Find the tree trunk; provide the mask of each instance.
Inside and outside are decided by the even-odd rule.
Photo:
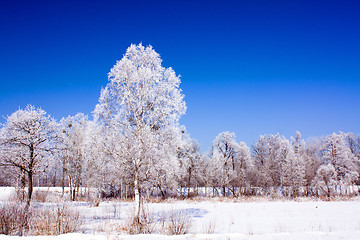
[[[158,185],[159,190],[163,199],[166,199],[166,195],[161,186],[162,185]]]
[[[71,201],[75,201],[75,189],[74,182],[72,178],[72,176],[71,178],[69,174],[69,189],[70,187],[69,191],[70,199]]]
[[[34,155],[34,149],[32,143],[30,146],[30,163],[28,167],[29,167],[28,172],[27,170],[28,176],[28,197],[26,207],[27,210],[30,206],[30,205],[33,189],[33,173]]]
[[[94,206],[97,207],[99,206],[101,199],[101,191],[102,193],[101,187],[98,187],[97,190],[96,196],[96,200]]]
[[[26,178],[26,172],[23,170],[21,170],[20,185],[20,193],[21,201],[25,201],[25,194]]]
[[[62,196],[64,196],[65,190],[65,181],[66,171],[65,164],[65,160],[63,160],[62,176],[61,184],[62,190]]]
[[[30,172],[28,172],[28,193],[27,206],[26,205],[27,209],[30,205],[31,200],[33,191],[33,174],[30,170]]]
[[[188,187],[187,185],[188,189],[188,197],[190,197],[190,191],[191,181],[191,177],[192,171],[190,167],[188,170],[188,185],[187,183]]]
[[[134,214],[134,221],[140,223],[140,210],[141,206],[140,195],[140,189],[139,178],[139,174],[138,170],[135,170],[134,183],[134,193],[135,197]]]

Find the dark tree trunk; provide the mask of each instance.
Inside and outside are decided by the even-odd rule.
[[[166,195],[161,186],[162,185],[158,185],[158,187],[160,191],[161,195],[163,199],[166,199]]]
[[[188,189],[188,197],[190,197],[190,192],[191,180],[192,170],[190,167],[188,170],[188,187],[187,185]]]
[[[61,183],[62,191],[62,195],[64,195],[65,191],[65,181],[66,171],[65,164],[65,160],[63,160],[62,175]]]
[[[31,200],[33,191],[33,174],[30,170],[30,172],[28,172],[28,192],[27,207],[31,206],[30,205]]]
[[[21,194],[21,201],[25,201],[25,195],[26,179],[26,172],[23,170],[21,170],[20,188]]]

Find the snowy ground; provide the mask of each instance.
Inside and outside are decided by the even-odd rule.
[[[189,234],[177,236],[172,236],[155,234],[147,235],[124,235],[124,233],[116,233],[115,230],[128,218],[133,206],[132,202],[102,202],[99,207],[93,207],[90,203],[80,202],[72,203],[72,207],[78,209],[83,217],[84,223],[79,233],[68,234],[57,236],[17,237],[0,235],[0,239],[10,240],[23,239],[53,240],[82,239],[88,240],[127,239],[224,239],[310,239],[360,239],[360,198],[347,201],[335,201],[331,202],[321,201],[310,201],[305,199],[301,201],[267,201],[263,199],[252,201],[235,202],[231,200],[219,201],[212,199],[208,201],[171,201],[164,203],[146,203],[146,208],[156,216],[161,216],[170,211],[183,211],[190,215],[192,220],[192,227]],[[2,200],[11,195],[9,190],[0,189],[0,196]],[[33,203],[39,206],[49,206],[49,203]]]

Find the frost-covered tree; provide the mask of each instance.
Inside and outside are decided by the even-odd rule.
[[[269,149],[268,142],[266,136],[261,135],[259,139],[252,147],[252,157],[254,161],[254,166],[256,174],[255,173],[252,177],[252,184],[257,186],[260,187],[267,187],[273,185],[272,181],[271,180],[269,166],[270,168]]]
[[[303,150],[299,152],[303,158],[303,159],[305,166],[305,179],[306,193],[308,196],[311,192],[311,186],[316,175],[317,171],[319,167],[322,163],[321,154],[321,144],[320,140],[316,138],[311,138],[313,139],[308,140],[306,144],[302,149]]]
[[[62,187],[64,193],[65,181],[65,177],[67,176],[69,181],[70,193],[70,198],[74,201],[76,197],[82,182],[82,178],[85,159],[84,158],[84,150],[85,146],[86,132],[88,117],[81,113],[79,113],[74,116],[70,116],[61,120],[60,123],[63,141],[62,150],[60,155],[62,166],[63,171],[62,178]]]
[[[93,121],[88,121],[86,127],[84,137],[85,135],[84,144],[84,161],[83,165],[84,171],[83,176],[83,180],[87,187],[96,190],[96,200],[95,205],[99,204],[102,196],[114,197],[117,190],[121,191],[121,187],[125,177],[129,178],[129,174],[123,169],[123,165],[115,165],[114,156],[118,154],[118,149],[114,148],[116,139],[114,139],[108,129],[104,125],[100,125]],[[114,187],[119,186],[119,189]]]
[[[19,173],[18,175],[19,169],[14,169],[14,168],[9,166],[5,166],[1,164],[4,161],[1,159],[5,159],[5,153],[2,152],[1,147],[0,148],[0,186],[13,186],[16,184],[19,177]]]
[[[236,196],[235,187],[239,187],[247,185],[247,175],[252,166],[250,154],[248,148],[244,142],[238,143],[236,141],[234,133],[227,132],[223,132],[218,135],[213,142],[211,148],[209,155],[210,162],[210,166],[212,173],[212,181],[214,186],[221,186],[224,195],[227,186]]]
[[[285,176],[284,170],[285,166],[285,160],[290,157],[289,155],[292,150],[289,146],[289,141],[283,136],[277,135],[272,135],[260,136],[260,138],[255,144],[252,149],[255,166],[255,168],[258,173],[257,184],[258,186],[273,187],[277,187],[284,186]]]
[[[360,182],[360,135],[356,136],[352,133],[348,133],[346,134],[345,135],[345,139],[348,147],[353,155],[354,155],[355,159],[356,170],[357,170],[359,176],[357,182],[358,185]]]
[[[346,185],[353,184],[357,180],[358,176],[358,172],[356,171],[356,167],[355,163],[356,159],[354,155],[351,152],[346,143],[346,137],[344,133],[340,132],[339,134],[334,133],[328,136],[323,140],[322,151],[322,157],[324,164],[329,164],[333,165],[337,174],[337,179],[340,185]]]
[[[238,146],[237,155],[238,163],[236,167],[237,171],[237,177],[236,182],[237,186],[241,187],[245,187],[250,186],[251,182],[251,176],[254,172],[254,165],[253,160],[251,156],[250,149],[246,144],[245,142],[240,142]]]
[[[353,155],[359,159],[360,157],[360,135],[358,136],[356,136],[352,133],[347,133],[343,135],[345,135],[345,139],[348,147]]]
[[[305,142],[301,140],[301,136],[300,132],[296,132],[296,138],[291,138],[292,146],[287,141],[287,155],[284,160],[283,168],[284,174],[284,185],[292,188],[294,195],[298,194],[300,188],[305,186],[305,164],[303,156],[303,147],[305,144]]]
[[[159,191],[162,197],[164,198],[172,194],[174,194],[179,186],[179,180],[181,176],[180,165],[177,152],[178,148],[182,143],[180,138],[181,134],[178,127],[168,127],[157,130],[158,138],[154,142],[158,143],[151,147],[148,153],[148,157],[147,166],[144,168],[148,170],[147,175],[143,175],[142,181],[144,190],[149,191],[154,190]],[[150,143],[154,141],[154,140],[149,140]]]
[[[130,46],[123,57],[111,70],[109,74],[109,82],[106,87],[102,89],[99,101],[94,111],[95,119],[115,131],[117,136],[121,136],[118,143],[121,147],[122,156],[117,156],[118,164],[123,164],[127,165],[133,176],[133,181],[135,200],[135,220],[139,221],[139,217],[141,204],[140,197],[142,186],[147,179],[147,174],[151,171],[153,166],[159,166],[156,161],[160,158],[166,158],[166,164],[161,165],[167,175],[179,163],[171,156],[176,153],[176,148],[173,152],[172,147],[176,145],[170,142],[165,142],[164,139],[175,140],[172,138],[166,138],[167,133],[177,127],[180,116],[185,113],[186,107],[179,87],[181,79],[177,76],[172,68],[164,68],[161,64],[162,61],[158,53],[155,52],[151,46],[145,47],[142,44]]]
[[[314,189],[318,189],[327,194],[328,197],[332,196],[331,195],[331,187],[334,187],[337,183],[337,174],[335,169],[333,165],[329,163],[328,164],[324,164],[319,167],[313,180],[312,185],[316,188]]]
[[[59,139],[57,128],[57,123],[40,108],[36,108],[29,104],[24,110],[20,109],[7,117],[6,121],[3,125],[0,135],[0,146],[3,156],[1,159],[1,165],[13,167],[17,169],[17,172],[23,180],[27,177],[28,189],[27,205],[29,207],[33,191],[33,179],[36,174],[45,170],[48,164],[52,161],[56,148],[56,143]]]
[[[295,154],[300,153],[302,152],[305,146],[306,145],[304,140],[301,137],[301,133],[298,131],[296,131],[296,137],[291,137],[291,143],[294,149],[294,152]]]
[[[210,161],[210,165],[212,172],[212,181],[214,186],[218,186],[222,187],[223,196],[225,196],[226,191],[226,187],[230,187],[230,182],[232,182],[236,177],[235,167],[236,163],[236,150],[238,147],[235,137],[235,133],[225,132],[221,132],[215,139],[212,144],[211,149],[209,155]]]
[[[180,162],[180,186],[183,187],[193,188],[196,187],[204,181],[202,171],[202,164],[201,157],[200,148],[197,142],[193,139],[189,135],[184,128],[182,131],[182,144],[178,148],[177,153],[178,151],[178,158]],[[190,191],[188,191],[188,196],[190,195]]]

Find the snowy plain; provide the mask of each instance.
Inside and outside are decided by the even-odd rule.
[[[86,240],[137,239],[177,239],[269,239],[273,240],[278,239],[325,239],[329,240],[338,239],[360,239],[360,197],[344,201],[323,201],[311,199],[285,200],[273,200],[262,198],[236,199],[214,198],[203,200],[172,200],[156,203],[146,203],[144,207],[154,214],[155,218],[172,211],[182,211],[189,215],[192,221],[192,226],[188,234],[174,236],[158,234],[128,235],[116,231],[117,227],[123,223],[128,218],[132,211],[133,205],[132,201],[107,201],[101,202],[99,207],[95,207],[91,204],[86,202],[73,202],[69,204],[80,212],[83,222],[80,232],[55,236],[33,236],[21,237],[0,235],[0,239],[9,240],[29,239],[44,240],[65,240],[82,239]],[[11,196],[13,188],[0,188],[0,200],[5,201]],[[34,207],[49,206],[54,203],[40,203],[34,202]]]

